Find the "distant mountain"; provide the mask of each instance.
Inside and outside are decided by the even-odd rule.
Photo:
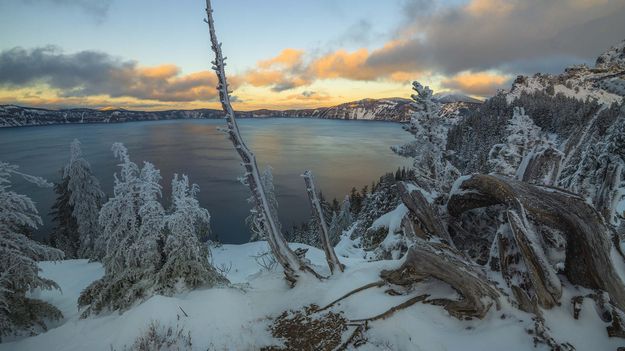
[[[460,102],[474,104],[480,104],[484,101],[474,98],[470,97],[466,95],[458,93],[437,93],[433,96],[435,100],[441,103],[453,103]]]
[[[153,111],[134,111],[116,108],[90,109],[83,108],[54,110],[24,107],[12,105],[0,105],[0,127],[11,127],[62,124],[103,123],[118,123],[132,121],[139,121],[185,119],[212,119],[221,118],[225,115],[221,110],[211,109]],[[407,122],[414,111],[409,99],[397,98],[386,99],[367,99],[341,104],[336,106],[311,109],[299,109],[279,111],[266,109],[250,111],[238,111],[237,116],[241,118],[257,118],[278,117],[356,120],[370,120]],[[479,106],[479,100],[473,101],[467,97],[461,98],[457,95],[455,99],[447,96],[443,102],[445,114],[464,115]]]

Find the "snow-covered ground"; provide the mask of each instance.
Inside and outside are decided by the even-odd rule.
[[[289,309],[297,309],[313,303],[323,306],[356,287],[378,280],[379,270],[397,267],[400,261],[365,262],[361,250],[352,247],[345,238],[336,248],[347,268],[345,272],[320,282],[313,278],[302,278],[293,289],[287,286],[279,269],[264,271],[252,257],[269,249],[264,241],[238,245],[224,245],[212,250],[214,264],[219,267],[231,267],[227,275],[233,287],[198,290],[173,297],[155,296],[120,315],[116,312],[80,320],[76,304],[80,291],[91,282],[103,274],[102,265],[81,260],[41,263],[42,275],[57,281],[63,292],[53,291],[36,292],[34,296],[49,302],[61,309],[65,318],[40,335],[0,344],[0,350],[120,350],[132,344],[137,336],[153,321],[159,321],[161,325],[182,327],[190,332],[194,350],[254,350],[266,345],[277,344],[267,330],[272,318]],[[485,320],[460,321],[449,316],[442,308],[424,304],[417,304],[395,314],[388,319],[372,322],[366,334],[367,343],[358,350],[515,350],[546,349],[545,345],[534,346],[532,338],[527,332],[533,325],[530,316],[505,305],[498,311],[492,309]],[[559,341],[568,341],[579,350],[613,350],[624,344],[621,339],[608,339],[604,324],[598,319],[591,300],[586,300],[583,306],[580,320],[573,320],[571,306],[567,304],[546,313],[545,318],[554,338]],[[406,300],[406,296],[387,296],[382,288],[373,288],[354,295],[337,306],[350,319],[370,317]],[[307,258],[325,274],[323,251],[309,247]],[[431,282],[422,284],[414,293],[429,293],[450,294]],[[572,295],[569,287],[565,295]],[[297,244],[292,247],[306,247]],[[566,296],[561,301],[569,301]]]

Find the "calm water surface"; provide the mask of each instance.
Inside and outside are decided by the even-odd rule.
[[[116,162],[110,149],[113,142],[123,142],[129,150],[131,158],[135,163],[152,162],[160,170],[163,177],[164,205],[168,206],[170,181],[174,173],[188,174],[191,181],[200,185],[199,199],[202,206],[208,209],[212,216],[211,225],[214,233],[225,243],[240,243],[248,241],[249,233],[243,221],[251,208],[246,200],[249,195],[247,188],[236,180],[242,173],[239,159],[225,135],[216,129],[224,125],[223,120],[179,120],[175,121],[135,122],[115,124],[67,125],[0,129],[0,160],[19,165],[22,171],[54,181],[59,181],[60,171],[69,158],[69,143],[76,137],[82,142],[83,152],[108,196],[112,193],[113,173],[117,171]],[[285,228],[309,219],[310,213],[303,181],[299,174],[310,168],[315,175],[316,185],[328,198],[342,198],[354,186],[361,188],[388,171],[393,171],[399,166],[409,165],[409,161],[393,154],[389,146],[411,140],[411,136],[402,130],[399,124],[384,122],[270,118],[270,119],[240,119],[240,129],[248,145],[255,152],[260,168],[271,165],[278,197],[280,218]],[[44,225],[34,234],[38,237],[46,236],[52,226],[48,213],[56,197],[51,189],[41,189],[14,178],[14,190],[32,197],[44,219]]]

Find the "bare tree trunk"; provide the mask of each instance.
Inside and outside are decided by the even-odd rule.
[[[240,134],[234,111],[231,105],[225,70],[225,59],[222,54],[221,45],[216,36],[211,4],[210,0],[206,0],[206,11],[207,17],[205,21],[208,25],[212,49],[215,54],[215,59],[212,63],[219,82],[217,89],[219,93],[221,104],[226,116],[229,138],[240,157],[245,170],[245,182],[250,188],[256,209],[261,217],[263,227],[267,234],[267,239],[272,252],[276,259],[283,268],[287,280],[293,285],[297,280],[299,271],[309,272],[317,277],[321,277],[317,273],[300,259],[289,247],[284,237],[278,228],[273,217],[267,200],[254,154],[245,144]]]
[[[308,196],[312,208],[320,223],[321,233],[321,242],[331,274],[334,274],[335,270],[338,269],[343,273],[344,265],[339,260],[329,240],[329,235],[327,225],[323,213],[320,202],[318,198],[313,179],[312,172],[308,170],[301,174],[305,181]]]
[[[460,185],[457,192],[451,196],[447,206],[450,214],[456,216],[470,209],[500,204],[506,205],[513,210],[517,209],[519,203],[535,223],[559,230],[566,236],[566,252],[564,273],[571,283],[594,289],[599,289],[607,292],[619,308],[625,308],[625,288],[611,260],[610,253],[613,248],[610,238],[610,230],[599,213],[576,194],[550,187],[538,186],[498,176],[476,174],[464,180]],[[536,269],[540,271],[541,279],[553,274],[545,270],[546,263],[536,263]],[[523,243],[528,233],[522,233],[523,228],[518,226],[516,239]],[[524,256],[528,260],[533,260],[534,253],[527,252]],[[552,286],[549,290],[553,296],[557,296],[557,290],[550,290],[557,287]]]
[[[483,274],[480,267],[465,260],[460,252],[444,244],[428,243],[418,239],[407,253],[404,263],[398,269],[382,271],[380,275],[388,283],[408,287],[427,278],[434,278],[448,284],[461,295],[461,300],[438,299],[428,300],[424,302],[442,306],[453,316],[460,319],[471,318],[483,319],[490,308],[495,303],[498,307],[499,292],[494,286]]]
[[[421,192],[417,190],[408,191],[405,182],[398,182],[398,187],[401,199],[403,203],[410,211],[409,217],[412,223],[406,223],[404,228],[407,232],[411,232],[415,235],[427,241],[433,236],[437,237],[445,242],[450,246],[455,246],[445,226]]]
[[[564,154],[560,151],[552,147],[547,148],[539,151],[534,150],[527,155],[528,160],[523,160],[524,168],[521,174],[517,174],[517,179],[527,182],[543,184],[543,180],[547,180],[545,184],[551,186],[555,184],[560,174],[560,170]]]

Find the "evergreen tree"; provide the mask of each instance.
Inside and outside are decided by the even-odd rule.
[[[332,246],[335,246],[340,241],[340,237],[344,231],[348,229],[352,225],[354,221],[351,211],[351,205],[349,196],[345,196],[344,200],[341,204],[338,214],[334,211],[330,227],[330,241]]]
[[[47,182],[40,178],[27,175],[17,171],[18,167],[0,161],[0,342],[3,336],[16,335],[21,333],[32,334],[46,328],[45,321],[63,318],[61,312],[53,306],[43,301],[27,297],[27,293],[33,289],[40,289],[47,290],[60,288],[54,281],[40,277],[37,261],[42,260],[59,260],[63,258],[63,252],[38,243],[28,238],[28,232],[27,228],[34,229],[42,223],[34,204],[29,197],[11,191],[11,175],[17,175],[40,186],[50,186]]]
[[[99,223],[99,211],[105,196],[100,187],[100,183],[92,172],[90,165],[83,157],[79,141],[75,139],[71,144],[71,151],[70,160],[64,170],[63,176],[67,181],[67,191],[69,194],[69,204],[72,209],[72,216],[76,222],[79,239],[79,245],[77,257],[98,260],[104,256],[104,252],[96,250],[95,244],[101,230]]]
[[[512,118],[510,119],[506,128],[508,135],[504,143],[494,145],[489,154],[489,163],[492,172],[509,176],[514,177],[520,164],[525,156],[534,148],[541,136],[541,128],[535,125],[532,119],[525,113],[525,109],[521,107],[515,107]]]
[[[416,140],[407,144],[392,147],[393,151],[402,156],[413,158],[414,170],[416,174],[416,183],[425,190],[436,194],[447,193],[454,181],[459,175],[458,171],[446,158],[447,126],[445,121],[439,116],[440,106],[433,98],[433,93],[431,89],[415,81],[412,86],[416,94],[411,95],[415,112],[409,125],[405,128],[414,135]]]
[[[276,225],[278,230],[281,230],[281,224],[277,216],[278,210],[278,205],[271,167],[266,167],[261,175],[261,180],[265,193],[266,198],[269,204],[271,213],[274,218],[274,222]],[[262,226],[261,214],[254,209],[252,209],[246,220],[247,225],[251,232],[250,241],[266,240],[266,233]],[[252,202],[254,198],[251,198],[247,201]]]
[[[205,209],[200,207],[196,198],[200,188],[195,184],[189,186],[188,176],[184,175],[180,179],[176,173],[172,182],[172,194],[173,212],[166,217],[167,237],[164,249],[166,259],[159,273],[159,290],[166,295],[201,286],[211,286],[228,282],[208,263],[208,248],[198,240],[197,223],[210,223],[210,213]]]
[[[58,195],[50,213],[55,226],[48,240],[50,245],[63,251],[66,259],[74,259],[79,257],[80,239],[78,232],[78,225],[73,214],[73,207],[70,203],[70,192],[68,188],[69,181],[69,177],[64,177],[60,183],[54,184],[54,191]]]
[[[115,155],[121,162],[119,176],[115,174],[114,196],[103,205],[100,216],[100,224],[104,230],[99,244],[107,250],[103,260],[105,271],[104,277],[94,282],[83,291],[79,299],[79,306],[86,306],[82,317],[105,310],[124,310],[136,303],[158,293],[169,295],[202,285],[210,286],[227,280],[216,272],[209,264],[207,248],[199,242],[197,229],[200,222],[209,222],[208,212],[200,208],[196,198],[198,188],[194,185],[190,189],[185,175],[180,179],[176,176],[172,183],[172,213],[167,215],[159,200],[161,196],[160,173],[152,164],[146,161],[141,169],[130,160],[127,150],[121,143],[115,143],[112,149]]]

